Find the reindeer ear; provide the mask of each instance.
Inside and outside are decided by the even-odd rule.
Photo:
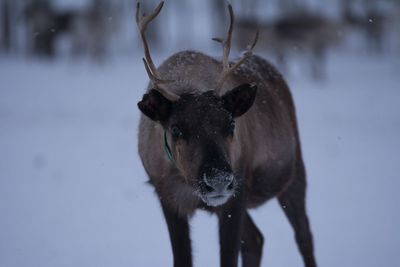
[[[242,84],[223,95],[222,98],[224,108],[230,112],[234,118],[243,115],[253,105],[256,95],[257,89],[257,85],[246,84]]]
[[[162,122],[168,119],[171,110],[172,102],[163,96],[158,90],[152,89],[148,93],[144,94],[143,99],[138,103],[138,107],[141,111],[144,114],[152,120]]]

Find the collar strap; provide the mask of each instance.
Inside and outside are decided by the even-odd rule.
[[[164,150],[167,155],[168,159],[174,164],[175,164],[175,160],[173,158],[172,153],[170,147],[168,143],[166,131],[164,131],[164,145],[163,143]]]

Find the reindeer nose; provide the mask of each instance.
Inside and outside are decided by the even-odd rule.
[[[231,174],[227,173],[223,175],[219,175],[216,177],[204,177],[205,188],[209,193],[214,192],[212,193],[222,194],[232,190],[233,188],[233,184],[234,176]]]

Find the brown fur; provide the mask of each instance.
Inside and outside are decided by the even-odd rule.
[[[257,197],[267,199],[277,194],[290,179],[289,173],[294,173],[294,163],[299,153],[299,146],[295,120],[294,108],[288,88],[281,76],[275,69],[264,60],[254,55],[243,64],[225,84],[223,92],[243,83],[255,83],[258,87],[257,98],[252,108],[245,114],[237,119],[233,148],[231,152],[233,170],[239,170],[246,166],[246,184],[249,191],[257,193]],[[139,153],[150,178],[151,183],[160,188],[160,193],[167,196],[166,199],[173,199],[174,203],[170,206],[175,206],[176,202],[190,204],[186,207],[180,207],[179,210],[185,210],[184,214],[191,214],[196,207],[194,197],[190,194],[177,193],[175,189],[176,183],[186,188],[185,180],[170,163],[163,150],[163,132],[162,126],[142,115],[139,130]],[[165,61],[158,70],[166,79],[177,80],[168,88],[178,94],[205,92],[213,88],[221,69],[220,62],[201,53],[186,51],[174,55]],[[258,192],[261,184],[265,187],[267,182],[269,188],[277,188],[272,192]],[[274,173],[273,177],[253,177],[262,170],[266,173]],[[253,203],[251,196],[247,205],[254,206],[262,203]],[[182,80],[182,77],[191,77],[190,80]],[[177,177],[175,181],[169,177]],[[173,186],[169,191],[169,185]]]
[[[160,198],[170,231],[176,266],[180,265],[177,263],[179,242],[174,239],[174,233],[180,230],[174,228],[169,217],[186,225],[186,221],[199,207],[214,212],[220,216],[220,238],[229,235],[222,226],[226,223],[222,216],[234,206],[243,206],[244,210],[259,206],[269,199],[290,191],[292,182],[302,178],[304,172],[294,107],[290,91],[282,77],[267,61],[257,56],[252,56],[228,77],[219,95],[221,95],[242,84],[248,83],[257,85],[257,94],[253,105],[245,114],[235,119],[236,127],[233,137],[224,139],[217,135],[213,136],[215,143],[227,147],[229,163],[235,175],[244,179],[238,183],[239,196],[230,200],[220,207],[210,207],[204,204],[194,192],[193,184],[197,176],[201,154],[196,151],[185,152],[185,144],[179,141],[170,146],[176,161],[176,166],[170,162],[163,148],[164,126],[142,115],[139,128],[139,153],[145,169]],[[168,89],[178,95],[192,94],[199,95],[214,89],[222,68],[220,61],[198,52],[184,51],[169,57],[158,69],[160,76],[174,82],[167,85]],[[239,212],[237,216],[245,220],[244,224],[239,221],[236,229],[240,232],[243,226],[243,239],[256,235],[257,242],[252,245],[242,247],[242,253],[252,250],[259,251],[249,258],[243,255],[243,265],[248,266],[260,261],[260,245],[262,248],[262,236],[257,229],[248,214]],[[187,123],[205,123],[209,120],[217,120],[203,127],[211,127],[225,121],[214,115],[214,107],[199,103],[198,109],[193,108]],[[311,249],[309,260],[305,260],[306,266],[315,266],[312,254],[312,243],[307,244]],[[223,255],[223,247],[221,253],[221,265],[231,266]],[[305,231],[307,240],[311,240],[307,222]],[[304,203],[304,195],[299,195],[299,203]],[[174,143],[169,134],[168,141]],[[182,112],[181,118],[185,118],[185,112]],[[305,179],[301,186],[305,186]],[[290,221],[292,215],[288,215]]]

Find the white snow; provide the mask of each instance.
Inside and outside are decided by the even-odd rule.
[[[149,185],[137,154],[137,128],[139,113],[136,105],[144,90],[147,78],[140,59],[141,54],[100,67],[84,63],[38,62],[1,58],[0,66],[0,266],[14,267],[79,266],[115,267],[134,266],[167,266],[173,261],[167,230],[157,198]],[[316,83],[307,79],[308,75],[293,75],[289,80],[296,103],[303,150],[308,176],[308,209],[315,239],[316,256],[320,266],[397,266],[400,243],[399,175],[400,123],[400,63],[397,56],[387,55],[382,58],[347,53],[342,51],[330,56],[328,81]],[[303,266],[294,241],[293,232],[276,200],[250,213],[266,238],[262,266]],[[200,211],[194,217],[191,223],[195,266],[218,266],[217,218]]]

